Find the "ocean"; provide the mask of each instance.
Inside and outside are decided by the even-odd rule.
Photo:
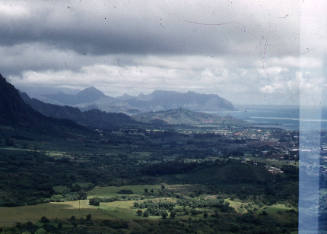
[[[315,124],[321,124],[322,130],[327,130],[327,109],[326,107],[321,110],[312,108],[305,107],[301,109],[297,106],[237,106],[237,111],[228,111],[220,112],[219,115],[230,116],[244,120],[254,125],[265,127],[276,127],[291,130],[298,130],[300,125],[300,118],[302,123]]]

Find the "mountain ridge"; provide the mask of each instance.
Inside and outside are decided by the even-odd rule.
[[[182,92],[163,90],[155,90],[149,94],[140,94],[137,96],[133,96],[126,94],[119,97],[113,97],[105,95],[105,94],[93,87],[89,87],[74,95],[72,94],[54,94],[45,96],[55,101],[59,102],[63,105],[68,105],[77,107],[83,109],[87,108],[87,106],[95,106],[99,109],[108,112],[120,112],[128,114],[134,114],[137,112],[144,112],[166,110],[180,108],[185,108],[194,111],[213,111],[215,112],[227,110],[236,110],[232,103],[216,94],[203,94],[192,91]]]
[[[122,127],[134,126],[138,124],[135,120],[128,116],[122,113],[107,113],[100,110],[95,109],[83,111],[75,107],[67,106],[63,106],[46,103],[30,97],[26,93],[21,93],[23,100],[33,108],[46,116],[51,116],[60,119],[68,119],[73,121],[83,126],[94,128],[105,129],[107,130]]]
[[[86,130],[81,126],[77,124],[72,121],[64,119],[60,120],[50,117],[45,116],[34,109],[24,102],[20,95],[19,91],[11,84],[0,74],[0,125],[10,126],[16,129],[24,129],[33,132],[44,133],[48,132],[64,133],[68,133],[69,129],[73,129]]]
[[[218,115],[192,111],[187,109],[181,108],[176,108],[178,109],[173,109],[162,111],[142,113],[132,116],[138,121],[146,123],[159,122],[175,125],[185,125],[198,126],[202,126],[207,125],[205,126],[214,125],[218,126],[236,125],[243,124],[242,121],[235,119],[231,117],[222,117]]]

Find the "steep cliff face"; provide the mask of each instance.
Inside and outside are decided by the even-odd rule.
[[[0,123],[5,124],[19,126],[34,125],[40,121],[44,121],[45,117],[35,111],[29,106],[24,103],[20,96],[18,90],[14,86],[7,82],[5,78],[0,74]]]
[[[51,117],[47,117],[33,109],[33,108],[24,102],[20,95],[19,91],[12,85],[0,74],[0,125],[11,126],[15,128],[22,128],[37,132],[65,132],[69,133],[71,129],[76,129],[85,130],[84,128],[77,124],[69,120],[59,120]]]

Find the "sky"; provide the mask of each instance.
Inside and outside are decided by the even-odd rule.
[[[218,1],[206,0],[163,0],[159,1],[143,0],[40,0],[21,1],[0,0],[0,71],[8,80],[21,89],[36,88],[40,90],[59,89],[81,89],[93,86],[110,96],[147,94],[155,90],[193,91],[203,93],[217,94],[236,104],[250,104],[287,105],[296,104],[300,101],[299,94],[302,89],[311,92],[314,88],[326,86],[321,72],[325,59],[318,48],[325,48],[324,17],[326,8],[319,7],[324,1],[284,0],[222,0]]]

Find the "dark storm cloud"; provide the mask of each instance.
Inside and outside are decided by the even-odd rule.
[[[236,55],[256,52],[261,54],[265,45],[271,54],[282,54],[296,51],[296,36],[287,23],[289,19],[277,19],[278,13],[263,8],[264,13],[272,15],[265,20],[254,18],[250,7],[242,9],[242,6],[231,6],[228,1],[217,4],[209,1],[196,1],[192,4],[182,1],[173,4],[166,1],[155,3],[148,1],[91,1],[27,1],[22,6],[21,15],[2,15],[0,23],[0,44],[8,46],[21,43],[40,42],[53,45],[59,48],[71,49],[83,54],[108,54],[112,53],[155,54],[223,54],[231,53]],[[297,17],[293,15],[293,20]]]
[[[145,54],[202,54],[225,53],[232,48],[228,48],[227,38],[222,35],[217,34],[220,41],[221,42],[217,43],[207,38],[198,38],[201,36],[197,33],[193,33],[191,29],[187,31],[184,26],[181,30],[176,29],[177,33],[172,32],[160,31],[162,28],[157,29],[158,25],[152,25],[153,32],[146,31],[142,28],[145,24],[141,21],[139,24],[131,23],[127,25],[127,21],[123,23],[127,30],[119,30],[119,28],[109,28],[105,26],[102,28],[96,25],[97,28],[91,25],[85,27],[75,28],[44,28],[42,29],[34,27],[44,27],[41,25],[37,25],[33,22],[22,22],[17,25],[10,25],[15,29],[13,30],[8,27],[0,26],[0,44],[10,46],[17,44],[32,42],[36,41],[53,45],[59,48],[65,48],[72,49],[80,53],[85,54],[89,53],[94,54],[122,53]],[[205,32],[203,34],[210,34]]]

